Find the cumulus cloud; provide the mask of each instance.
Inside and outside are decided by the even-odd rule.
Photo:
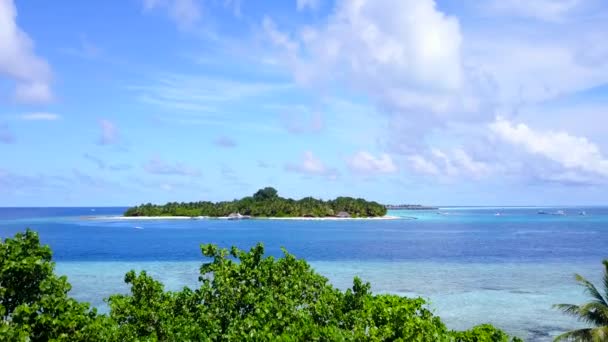
[[[462,71],[460,54],[461,36],[459,24],[456,18],[445,15],[438,10],[433,0],[406,0],[402,1],[380,0],[364,0],[359,1],[339,1],[326,24],[320,27],[307,26],[300,29],[298,35],[292,36],[279,30],[270,18],[264,18],[263,25],[268,37],[274,44],[284,50],[296,79],[305,84],[316,81],[342,81],[366,93],[389,108],[402,110],[423,106],[441,111],[442,103],[452,101],[450,93],[462,87]]]
[[[158,9],[165,10],[170,18],[170,19],[174,21],[180,29],[189,29],[201,20],[201,9],[198,1],[194,0],[143,0],[143,7],[145,11],[148,11]]]
[[[12,132],[9,128],[8,125],[0,123],[0,143],[9,144],[13,143],[17,140],[16,139]]]
[[[165,161],[157,157],[155,157],[145,163],[143,167],[145,171],[152,174],[163,175],[169,175],[192,176],[200,176],[201,174],[200,170],[197,169],[178,162],[172,163]]]
[[[500,15],[498,25],[480,26],[467,22],[468,16],[460,22],[456,17],[443,13],[433,0],[362,0],[358,1],[337,1],[329,16],[311,24],[280,28],[269,16],[263,19],[262,26],[267,38],[283,54],[279,59],[292,73],[297,83],[318,92],[330,91],[337,85],[343,85],[377,106],[389,121],[387,133],[380,138],[392,152],[408,156],[423,147],[425,135],[456,122],[484,126],[498,112],[515,112],[523,106],[533,105],[600,86],[608,82],[608,45],[602,37],[608,35],[608,27],[605,23],[606,10],[599,13],[591,13],[589,2],[580,0],[542,0],[533,2],[514,0],[492,0],[491,5],[474,3],[471,12],[473,20],[481,8],[489,6]],[[567,16],[568,20],[549,23],[528,18],[533,17],[558,18]],[[514,21],[513,16],[525,16]]]
[[[308,8],[308,9],[312,10],[316,10],[318,9],[320,4],[320,0],[296,0],[296,4],[297,8],[298,11],[302,11]]]
[[[499,138],[508,143],[521,148],[531,154],[543,157],[557,163],[567,169],[580,170],[586,172],[590,172],[604,177],[608,177],[608,160],[601,152],[599,147],[584,137],[574,136],[562,131],[543,131],[535,130],[522,123],[516,124],[504,118],[498,117],[494,122],[489,125],[490,130]]]
[[[389,154],[384,153],[377,157],[366,151],[359,151],[347,160],[347,164],[352,171],[365,174],[390,173],[396,172],[397,168]]]
[[[337,169],[328,167],[310,151],[305,151],[301,162],[295,163],[287,163],[285,166],[285,170],[289,172],[297,173],[305,175],[313,176],[321,176],[325,177],[329,179],[336,179],[338,175]]]
[[[231,138],[226,136],[222,136],[214,140],[214,144],[220,147],[225,148],[233,148],[237,146],[237,142]]]
[[[53,97],[50,84],[52,76],[51,69],[47,62],[42,58],[36,55],[34,51],[34,44],[27,34],[19,28],[16,21],[17,17],[17,11],[13,0],[0,0],[0,73],[15,81],[15,97],[17,101],[28,103],[38,103],[51,101]]]
[[[474,179],[479,179],[489,175],[493,168],[486,162],[476,160],[461,148],[455,148],[448,151],[444,151],[437,148],[432,148],[426,155],[418,154],[412,154],[407,157],[411,168],[416,172],[423,175],[440,177],[444,179],[469,178]]]
[[[116,125],[112,122],[106,119],[100,119],[99,123],[101,130],[101,135],[98,144],[103,145],[107,145],[116,144],[120,139],[119,133]]]
[[[20,120],[33,121],[53,121],[58,120],[62,117],[61,116],[57,114],[45,112],[35,112],[31,113],[26,113],[19,116]]]

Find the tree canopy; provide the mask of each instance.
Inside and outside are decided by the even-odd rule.
[[[511,339],[503,332],[490,325],[484,324],[465,331],[450,331],[439,318],[431,313],[423,299],[384,294],[373,295],[368,284],[355,277],[352,288],[342,292],[330,285],[327,279],[317,273],[304,261],[286,252],[279,258],[264,256],[264,247],[260,243],[246,252],[233,247],[229,250],[212,245],[201,245],[201,251],[207,261],[200,268],[200,287],[196,289],[185,288],[176,292],[165,291],[163,285],[143,271],[139,273],[131,271],[126,274],[124,281],[130,285],[130,293],[112,295],[108,300],[110,311],[108,315],[103,315],[68,296],[69,286],[66,277],[56,277],[49,247],[40,245],[37,234],[29,230],[1,242],[0,249],[0,341],[275,341],[459,341],[463,342],[486,341],[521,341],[516,338]]]
[[[221,217],[236,213],[258,217],[326,217],[335,216],[341,212],[345,212],[352,217],[374,217],[386,215],[387,209],[379,203],[358,198],[346,197],[339,197],[333,200],[325,201],[311,197],[306,197],[299,200],[280,197],[276,189],[269,187],[257,191],[254,195],[237,200],[220,202],[215,202],[204,201],[183,203],[171,202],[163,205],[145,204],[129,208],[123,215],[128,216],[189,216],[194,217],[198,216]]]

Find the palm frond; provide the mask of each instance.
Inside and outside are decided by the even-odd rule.
[[[577,273],[575,276],[576,281],[582,286],[584,287],[586,292],[596,300],[597,302],[602,304],[608,306],[608,302],[606,300],[592,283]]]
[[[604,273],[603,281],[605,297],[606,298],[608,299],[608,259],[607,259],[602,262],[605,268]]]
[[[554,339],[555,342],[560,341],[569,341],[567,340],[576,341],[592,341],[592,329],[588,328],[585,329],[573,330],[565,333],[558,336]]]
[[[604,341],[608,341],[608,326],[602,326],[604,327],[600,327],[592,329],[591,333],[592,337],[592,341],[599,341],[597,342]]]
[[[581,305],[578,306],[580,315],[583,320],[596,326],[608,326],[608,306],[595,302],[592,302]]]
[[[566,314],[571,316],[580,317],[580,308],[578,305],[570,304],[556,304],[552,306]]]

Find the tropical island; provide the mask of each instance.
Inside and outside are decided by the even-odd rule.
[[[162,205],[144,204],[127,209],[124,214],[125,217],[216,217],[239,218],[257,217],[262,218],[373,218],[386,216],[387,210],[385,206],[379,203],[358,198],[346,197],[339,197],[335,199],[326,201],[309,197],[296,200],[279,196],[277,190],[271,187],[267,187],[259,190],[253,195],[231,201],[213,202],[205,201],[182,203],[172,202]]]

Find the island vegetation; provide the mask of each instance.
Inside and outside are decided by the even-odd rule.
[[[69,296],[70,286],[66,277],[55,275],[50,247],[41,245],[35,232],[28,230],[0,243],[0,341],[429,341],[480,342],[521,341],[488,324],[483,324],[466,331],[452,331],[428,309],[423,299],[384,294],[373,295],[368,284],[355,277],[352,288],[342,292],[330,285],[327,279],[315,272],[305,261],[285,252],[282,258],[264,256],[264,247],[260,243],[247,252],[235,248],[223,249],[213,245],[202,245],[201,249],[206,261],[200,268],[200,287],[196,289],[185,288],[176,292],[165,291],[163,285],[144,272],[138,274],[133,271],[126,273],[125,282],[130,285],[130,293],[112,295],[108,298],[109,314],[100,314],[86,303],[80,302]]]
[[[223,217],[237,213],[254,217],[333,217],[337,216],[346,217],[377,217],[386,215],[387,209],[379,203],[358,198],[346,197],[339,197],[333,200],[325,201],[311,197],[306,197],[298,200],[280,197],[275,188],[267,187],[257,191],[253,196],[248,196],[237,200],[218,202],[203,201],[184,203],[171,202],[163,205],[145,204],[129,208],[123,215],[128,216],[183,216],[196,217],[200,216],[217,217]]]

